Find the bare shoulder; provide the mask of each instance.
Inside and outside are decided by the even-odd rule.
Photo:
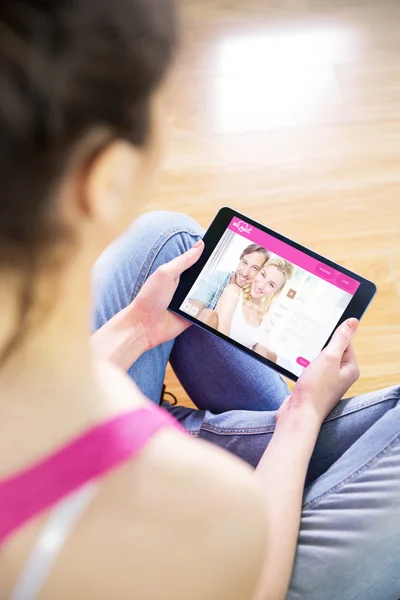
[[[233,305],[236,304],[240,296],[240,292],[241,292],[240,288],[235,284],[228,284],[224,290],[221,296],[220,300],[225,303],[229,303]]]
[[[68,544],[59,565],[58,584],[66,586],[72,597],[91,597],[120,600],[130,597],[172,600],[214,600],[219,597],[234,600],[251,600],[257,583],[265,550],[266,521],[265,504],[251,469],[239,460],[207,443],[192,439],[172,429],[165,429],[152,440],[139,458],[112,475],[104,483],[98,496],[79,524],[79,528]],[[83,562],[85,566],[84,578],[71,578],[71,573],[81,573]]]
[[[228,294],[237,297],[239,297],[241,292],[241,289],[235,284],[234,284],[231,283],[227,285],[224,291],[225,294],[225,292]]]

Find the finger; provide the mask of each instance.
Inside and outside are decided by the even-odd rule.
[[[351,343],[345,351],[342,357],[341,363],[343,366],[347,364],[352,364],[357,363],[357,361],[354,347],[352,343]]]
[[[351,385],[359,379],[360,375],[360,370],[357,361],[353,346],[351,344],[344,353],[340,368],[342,376],[346,378],[348,384]]]
[[[358,320],[354,318],[351,318],[342,323],[335,332],[327,348],[330,353],[341,358],[350,345],[356,333],[358,326]]]
[[[183,272],[195,264],[200,257],[204,249],[204,242],[200,239],[193,247],[183,254],[177,257],[171,261],[162,266],[163,271],[173,278],[173,279],[177,279],[181,274]]]

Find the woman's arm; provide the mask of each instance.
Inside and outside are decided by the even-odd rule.
[[[256,470],[256,476],[266,491],[268,545],[265,560],[265,565],[258,593],[254,600],[285,600],[292,572],[300,522],[302,497],[307,469],[320,428],[320,423],[304,412],[299,411],[298,413],[288,414],[282,423],[278,423],[272,439]]]
[[[103,361],[108,361],[125,371],[146,351],[171,339],[175,338],[190,326],[189,322],[169,311],[168,307],[177,288],[181,274],[198,260],[204,248],[203,242],[198,242],[190,250],[158,268],[147,280],[136,297],[127,307],[117,314],[92,335],[91,344],[94,357]]]
[[[271,351],[264,346],[258,343],[254,346],[254,351],[275,363],[277,362],[277,355],[275,352]]]
[[[351,319],[340,326],[335,333],[329,345],[305,371],[299,379],[291,396],[286,400],[278,411],[276,430],[256,470],[256,476],[264,487],[268,519],[268,544],[263,572],[258,591],[253,600],[285,600],[293,567],[300,522],[302,498],[307,469],[322,422],[359,376],[357,364],[351,343],[357,328],[357,320]]]
[[[93,357],[97,360],[109,362],[126,372],[131,366],[149,347],[147,336],[144,326],[138,322],[137,324],[132,320],[131,307],[128,306],[112,318],[91,336],[91,344]]]
[[[233,315],[240,297],[240,288],[234,284],[229,284],[223,292],[217,304],[215,311],[218,316],[218,331],[226,335],[229,335]]]

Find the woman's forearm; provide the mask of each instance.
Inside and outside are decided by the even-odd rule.
[[[229,336],[231,323],[231,319],[230,315],[225,315],[220,311],[221,312],[215,311],[217,312],[218,324],[217,328],[219,332]]]
[[[255,600],[285,600],[292,572],[300,522],[302,498],[306,473],[319,431],[320,425],[312,416],[299,411],[278,422],[275,433],[256,470],[256,476],[265,490],[268,525],[268,545],[263,573]]]
[[[222,294],[215,308],[218,320],[218,331],[229,336],[233,315],[239,301],[239,296],[240,290],[235,285],[229,284]]]
[[[91,340],[92,351],[96,359],[107,361],[120,368],[125,372],[129,369],[132,365],[148,348],[148,340],[144,328],[132,322],[130,307],[128,307],[117,314],[92,335]]]
[[[274,352],[269,350],[264,346],[258,343],[254,346],[254,351],[275,363],[277,362],[277,354]]]

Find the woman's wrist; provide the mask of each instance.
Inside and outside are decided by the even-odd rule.
[[[320,416],[313,406],[305,402],[302,402],[297,399],[293,402],[292,397],[288,397],[285,401],[277,413],[276,422],[276,432],[286,432],[292,435],[306,434],[306,435],[316,439],[319,433],[322,422]]]
[[[92,336],[91,341],[93,353],[95,358],[108,361],[126,372],[139,357],[149,349],[149,345],[147,335],[145,329],[141,323],[134,320],[128,306],[115,316],[96,332]]]

